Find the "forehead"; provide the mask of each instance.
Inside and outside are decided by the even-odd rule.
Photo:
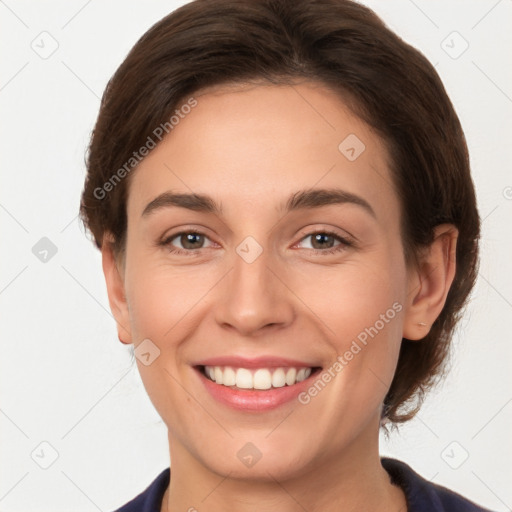
[[[165,137],[138,166],[134,173],[130,187],[128,211],[140,215],[147,203],[167,189],[184,193],[196,193],[214,196],[228,208],[253,206],[275,208],[296,189],[343,187],[348,192],[362,196],[386,217],[398,213],[398,204],[389,169],[387,151],[380,137],[367,125],[352,113],[337,94],[318,83],[304,83],[293,85],[247,85],[215,86],[193,94],[196,105],[181,117]]]

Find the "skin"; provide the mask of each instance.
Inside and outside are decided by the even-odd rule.
[[[379,461],[378,437],[382,403],[394,375],[402,337],[421,341],[442,309],[455,272],[456,229],[450,225],[437,226],[435,240],[417,267],[406,267],[400,233],[401,203],[392,185],[387,149],[374,131],[349,111],[340,98],[321,84],[307,82],[292,86],[254,85],[215,87],[193,95],[199,103],[140,164],[131,178],[127,208],[128,224],[125,255],[117,260],[106,237],[101,251],[110,305],[117,322],[120,341],[138,346],[147,337],[160,349],[160,356],[147,366],[136,360],[147,393],[167,427],[173,474],[161,510],[272,511],[407,510],[402,490],[393,485]],[[203,358],[224,355],[255,356],[270,355],[299,359],[327,368],[348,349],[357,335],[376,322],[396,302],[403,307],[307,406],[294,400],[271,411],[257,413],[234,410],[215,401],[204,388],[192,364]],[[285,213],[278,208],[292,194],[302,189],[339,187],[363,198],[372,206],[375,217],[356,204],[337,204]],[[166,191],[208,194],[223,206],[222,216],[175,207],[164,208],[142,217],[143,208],[158,195]],[[313,234],[325,229],[356,242],[331,255],[314,254],[342,243],[330,237],[316,246]],[[350,134],[355,134],[367,147],[354,162],[349,161],[337,147]],[[235,250],[248,235],[254,238],[264,251],[253,263],[247,263]],[[247,442],[253,443],[263,456],[253,467],[245,467],[236,454]],[[187,238],[177,236],[164,248],[158,242],[193,227],[206,235],[187,247]],[[195,256],[170,253],[169,247],[195,252]]]

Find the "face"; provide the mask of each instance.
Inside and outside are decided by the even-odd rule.
[[[125,259],[120,274],[126,305],[120,305],[115,316],[126,326],[125,341],[134,343],[139,371],[151,401],[168,427],[173,464],[188,461],[219,474],[255,478],[270,474],[284,479],[351,455],[361,457],[376,453],[381,406],[395,371],[407,311],[408,279],[400,233],[400,203],[392,184],[387,152],[379,136],[347,109],[337,95],[319,84],[305,83],[293,86],[217,87],[193,96],[198,104],[176,124],[168,136],[143,160],[131,178],[127,208],[128,223]],[[190,194],[209,197],[208,201],[186,198]]]

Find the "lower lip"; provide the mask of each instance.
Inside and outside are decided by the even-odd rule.
[[[217,384],[206,377],[199,368],[195,368],[208,392],[218,401],[235,409],[247,411],[265,411],[274,409],[297,398],[297,396],[311,385],[311,381],[317,374],[321,370],[316,370],[306,379],[291,386],[286,385],[279,388],[272,388],[268,390],[238,389],[233,389],[223,385]]]

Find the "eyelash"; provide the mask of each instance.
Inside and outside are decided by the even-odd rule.
[[[300,241],[304,240],[306,238],[321,234],[331,236],[341,242],[340,244],[331,248],[323,250],[321,249],[307,249],[317,255],[322,255],[322,256],[335,254],[355,245],[352,241],[340,236],[336,233],[328,230],[320,230],[306,234]],[[193,234],[208,237],[203,233],[197,230],[191,229],[190,230],[178,232],[164,239],[157,244],[168,248],[169,252],[179,255],[193,256],[197,256],[199,251],[203,248],[188,250],[176,248],[170,244],[176,238],[182,235]]]

